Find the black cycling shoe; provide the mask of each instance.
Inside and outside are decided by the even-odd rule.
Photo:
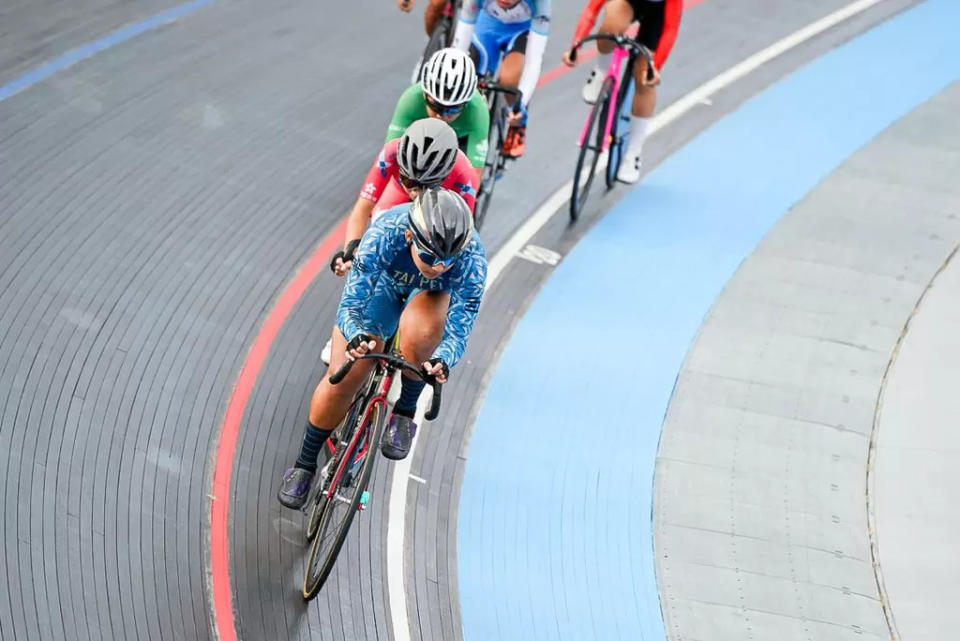
[[[408,455],[417,427],[416,423],[411,418],[396,414],[392,414],[385,433],[381,443],[381,452],[387,458],[393,460],[402,460]]]
[[[306,502],[314,475],[314,473],[302,468],[295,467],[287,470],[284,474],[282,483],[278,493],[278,499],[281,504],[288,508],[295,509],[301,509]]]

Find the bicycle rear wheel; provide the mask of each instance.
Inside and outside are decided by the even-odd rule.
[[[454,34],[454,20],[449,17],[445,16],[439,19],[417,64],[414,69],[411,79],[411,83],[419,83],[423,65],[436,51],[450,46],[452,42]]]
[[[501,152],[505,136],[503,120],[500,113],[502,104],[502,99],[499,93],[493,93],[490,109],[491,117],[487,151],[481,183],[478,189],[475,208],[474,221],[475,228],[479,231],[487,214],[496,184],[498,175],[502,170],[502,163]]]
[[[607,78],[602,86],[597,99],[588,117],[587,130],[580,150],[574,175],[570,204],[570,214],[571,222],[576,222],[587,199],[601,152],[603,148],[607,115],[610,104],[613,87],[613,78]]]
[[[319,504],[319,521],[306,564],[302,594],[305,600],[313,599],[327,580],[349,531],[369,482],[386,418],[387,409],[384,403],[377,401],[371,405],[359,429],[359,436],[347,444],[334,476],[335,483],[328,487]]]

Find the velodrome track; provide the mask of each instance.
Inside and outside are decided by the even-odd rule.
[[[412,466],[405,507],[401,541],[406,631],[391,631],[399,616],[390,594],[388,509],[393,466],[378,462],[372,503],[342,556],[335,579],[309,607],[297,595],[303,556],[301,522],[275,504],[276,479],[299,443],[307,397],[322,371],[317,360],[339,295],[339,282],[323,270],[292,300],[280,296],[304,262],[319,255],[351,203],[422,42],[419,17],[398,15],[392,3],[345,3],[334,8],[300,2],[210,2],[183,7],[162,3],[86,3],[69,16],[54,2],[2,8],[0,83],[18,90],[0,94],[0,435],[4,553],[0,558],[0,637],[4,639],[202,639],[299,639],[612,638],[582,624],[604,607],[570,608],[570,624],[524,633],[526,623],[548,615],[537,598],[512,610],[498,601],[525,587],[496,584],[516,572],[483,572],[458,561],[458,550],[516,569],[523,564],[477,530],[471,494],[461,516],[461,485],[486,468],[504,476],[489,453],[510,446],[485,417],[503,407],[495,382],[510,375],[514,326],[537,322],[535,298],[553,266],[521,259],[510,261],[489,294],[467,356],[446,393],[443,419],[423,430]],[[906,623],[925,599],[905,558],[910,532],[899,510],[883,511],[885,496],[910,503],[898,481],[917,463],[902,442],[880,440],[912,425],[907,398],[899,422],[873,429],[879,388],[911,377],[909,360],[883,377],[909,314],[938,270],[949,287],[951,270],[943,265],[958,238],[957,227],[936,214],[956,208],[946,171],[920,172],[906,188],[943,195],[923,205],[934,247],[905,251],[909,287],[898,288],[897,309],[876,322],[891,331],[853,342],[876,357],[861,388],[867,437],[840,452],[826,437],[805,435],[811,451],[827,450],[850,464],[844,474],[865,476],[870,442],[891,460],[873,495],[879,524],[863,503],[863,485],[827,482],[825,497],[812,493],[800,514],[821,512],[835,494],[848,500],[830,514],[848,526],[850,567],[832,567],[830,580],[785,571],[762,589],[769,595],[804,584],[843,587],[872,603],[843,624],[814,609],[829,599],[815,589],[792,619],[818,621],[817,638],[884,638],[900,594]],[[738,466],[698,459],[684,449],[696,436],[699,362],[749,363],[775,369],[797,360],[788,352],[750,359],[722,351],[785,326],[782,317],[732,341],[719,321],[746,305],[730,297],[783,227],[809,218],[813,237],[827,224],[799,207],[775,228],[714,305],[683,367],[661,372],[678,383],[661,444],[653,535],[658,546],[675,545],[697,553],[657,567],[668,632],[673,639],[766,638],[788,615],[743,593],[738,604],[693,589],[703,585],[731,595],[719,576],[698,576],[697,569],[733,567],[742,585],[743,557],[770,562],[794,550],[778,529],[744,535],[780,548],[744,551],[672,533],[671,509],[696,522],[718,507],[767,503],[697,494],[698,487],[762,487],[770,478],[735,474],[728,478],[687,477],[676,461],[734,470]],[[843,2],[705,0],[688,8],[660,100],[666,105],[760,50],[843,6]],[[540,89],[532,116],[528,154],[500,183],[484,236],[490,257],[570,174],[584,108],[577,98],[582,71],[556,77]],[[657,167],[703,131],[790,73],[917,3],[885,0],[777,57],[658,132],[648,145],[648,166]],[[955,162],[956,90],[938,96],[851,159],[856,175],[884,176],[884,141],[904,137],[918,168]],[[548,222],[531,242],[564,255],[628,189],[595,200],[579,226],[568,230],[562,215]],[[577,6],[558,6],[547,60],[552,67],[572,31]],[[884,521],[897,533],[886,588],[868,583],[880,566]],[[67,69],[41,77],[42,64],[95,42],[105,45]],[[604,586],[558,581],[547,607],[557,608],[564,590],[604,602]],[[115,31],[168,11],[174,19],[120,39]],[[571,437],[539,441],[549,471],[552,452],[576,445]],[[223,454],[229,408],[238,411],[235,449]],[[899,353],[932,357],[930,347],[906,334]],[[595,232],[643,203],[640,187]],[[812,245],[791,245],[795,226],[778,246],[800,261]],[[796,372],[797,399],[817,365],[808,359]],[[852,223],[847,241],[854,248],[874,238]],[[928,451],[944,446],[947,430],[930,429]],[[750,372],[725,375],[708,368],[720,380],[762,380]],[[229,465],[229,494],[210,482]],[[269,325],[283,301],[294,303],[283,323]],[[577,354],[596,337],[567,335]],[[933,416],[949,416],[949,407],[923,402]],[[780,450],[756,448],[751,454],[772,460]],[[896,203],[904,194],[884,191],[877,201]],[[637,464],[649,485],[653,458]],[[935,307],[927,333],[945,325]],[[830,476],[810,463],[810,483]],[[619,628],[619,638],[639,638],[639,628]],[[923,300],[947,300],[938,284]],[[876,285],[877,299],[891,298],[885,281]],[[497,629],[478,628],[485,609]],[[829,355],[833,372],[851,357]],[[776,638],[804,638],[802,625]],[[650,564],[634,586],[653,582]],[[477,452],[469,438],[478,412]],[[752,272],[775,278],[768,264]],[[720,440],[711,455],[730,454]],[[494,381],[486,407],[479,396]],[[506,516],[502,531],[518,532]]]

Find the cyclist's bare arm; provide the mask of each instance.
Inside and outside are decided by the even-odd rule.
[[[375,202],[363,197],[359,197],[356,202],[349,215],[347,223],[346,232],[345,244],[353,240],[358,240],[362,237],[368,226],[374,210],[376,206]]]
[[[376,203],[363,197],[359,197],[356,202],[349,215],[347,222],[344,248],[345,252],[351,241],[358,240],[362,237],[370,222]],[[343,276],[349,271],[352,261],[340,262],[341,267],[334,269],[335,273],[339,276]]]

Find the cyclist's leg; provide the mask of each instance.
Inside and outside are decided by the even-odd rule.
[[[631,183],[639,180],[642,160],[642,151],[650,121],[655,109],[657,97],[657,86],[647,86],[642,83],[648,71],[648,63],[645,58],[639,57],[634,67],[634,83],[635,91],[632,105],[629,144],[618,177],[622,181]],[[637,10],[637,16],[641,22],[637,40],[652,51],[657,49],[664,26],[664,3],[641,0],[634,0]]]
[[[603,19],[597,33],[616,34],[622,34],[627,30],[636,17],[633,5],[627,0],[609,0],[605,6]],[[595,102],[602,86],[602,81],[605,76],[611,60],[611,56],[614,46],[612,42],[601,40],[596,42],[599,54],[583,88],[582,96],[585,101],[591,104]]]
[[[528,31],[524,31],[515,35],[509,40],[504,48],[505,54],[500,64],[498,75],[498,80],[501,84],[515,87],[519,85],[525,60],[525,51]],[[512,104],[513,96],[507,96],[507,101]]]
[[[432,34],[434,29],[441,18],[447,5],[449,0],[428,0],[424,13],[425,27],[428,38]]]
[[[326,374],[315,388],[311,401],[309,415],[300,451],[294,466],[285,472],[277,497],[284,506],[296,509],[302,507],[306,500],[317,465],[318,454],[331,433],[344,418],[356,393],[360,388],[374,363],[371,359],[357,362],[342,382],[335,386],[331,385]],[[367,303],[364,313],[364,329],[376,338],[375,350],[382,350],[382,339],[394,334],[403,307],[392,287],[378,285]],[[336,326],[333,331],[330,368],[328,374],[339,370],[346,360],[346,339]]]
[[[598,33],[611,34],[621,34],[625,32],[636,18],[634,7],[629,0],[609,0],[604,8],[604,16],[598,29]],[[609,54],[613,51],[614,44],[608,41],[597,41],[597,48],[602,55]]]
[[[339,328],[335,327],[333,331],[330,368],[316,387],[312,396],[309,411],[309,420],[312,425],[333,431],[346,414],[353,398],[374,365],[374,361],[370,360],[357,361],[342,382],[332,385],[329,381],[329,375],[339,370],[346,361],[346,340]],[[376,351],[383,351],[383,340],[378,336]]]
[[[298,510],[305,504],[317,466],[318,455],[331,433],[347,413],[352,400],[373,365],[373,361],[359,361],[341,383],[335,386],[331,385],[326,374],[315,389],[311,401],[309,415],[299,453],[293,467],[285,471],[277,497],[283,506]],[[337,371],[345,361],[346,341],[339,329],[335,327],[333,331],[330,372]],[[381,349],[383,343],[377,339],[377,350]]]
[[[420,364],[428,360],[442,339],[450,297],[446,292],[421,291],[412,296],[400,319],[399,347],[404,358],[413,363]],[[406,394],[402,393],[394,409],[397,413],[413,415],[419,395],[424,385],[423,381],[405,373],[402,380],[403,390]]]
[[[506,54],[501,62],[499,73],[499,83],[510,86],[519,86],[525,62],[525,54],[528,31],[524,30],[513,37],[506,46]],[[507,156],[514,158],[520,158],[525,151],[526,117],[518,125],[510,127],[503,145],[503,153]],[[512,107],[516,100],[516,96],[507,96],[507,104]]]
[[[449,293],[422,291],[413,294],[401,317],[399,335],[400,350],[404,358],[413,363],[419,364],[428,360],[442,340],[450,298]],[[396,460],[404,458],[408,453],[417,427],[413,420],[418,399],[425,385],[423,381],[405,373],[401,379],[401,393],[396,403],[382,442],[381,450],[386,457]]]

